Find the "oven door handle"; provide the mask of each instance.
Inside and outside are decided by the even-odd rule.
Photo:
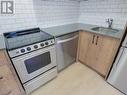
[[[75,36],[64,40],[57,40],[57,44],[64,43],[75,39],[78,38],[78,35]]]

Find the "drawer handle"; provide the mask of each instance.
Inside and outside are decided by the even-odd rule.
[[[96,46],[98,44],[99,36],[97,36],[96,42]]]
[[[93,35],[92,44],[94,44],[95,35]]]
[[[75,36],[64,40],[58,40],[57,43],[59,44],[63,43],[74,40],[74,39],[78,38],[78,35]]]
[[[2,78],[4,77],[0,76],[0,80],[4,79]]]

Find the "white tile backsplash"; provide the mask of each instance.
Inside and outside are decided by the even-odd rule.
[[[80,2],[80,11],[79,22],[83,23],[94,24],[102,26],[106,26],[107,28],[107,23],[105,22],[107,18],[112,18],[114,19],[113,26],[115,28],[122,28],[124,27],[126,22],[127,22],[127,0],[88,0],[90,1]]]
[[[12,31],[23,29],[28,28],[36,27],[37,25],[37,23],[35,13],[33,8],[33,4],[32,0],[19,0],[21,1],[17,0],[13,0],[14,2],[14,14],[0,14],[0,28],[1,26],[0,31],[0,33]]]
[[[6,15],[0,14],[0,33],[4,33],[5,32],[19,30],[28,28],[37,27],[47,27],[59,25],[65,24],[74,23],[78,22],[78,18],[79,14],[78,15],[79,9],[79,2],[74,1],[62,0],[14,0],[15,10],[13,11],[15,11],[13,15]]]
[[[52,1],[51,0],[47,2],[47,1],[36,0],[34,3],[34,6],[36,7],[34,7],[36,11],[36,15],[37,21],[39,25],[39,26],[43,27],[47,27],[52,26],[61,25],[70,23],[74,23],[78,22],[79,10],[79,2],[70,1],[64,0],[58,0],[54,2]]]
[[[114,20],[113,27],[119,28],[123,28],[127,20],[127,0],[91,0],[80,2],[80,3],[75,0],[13,0],[14,2],[14,8],[15,6],[14,14],[10,15],[0,14],[0,34],[6,32],[24,29],[28,28],[39,27],[47,27],[59,25],[74,23],[80,22],[81,23],[95,24],[103,26],[107,26],[105,19],[109,18],[113,18]]]

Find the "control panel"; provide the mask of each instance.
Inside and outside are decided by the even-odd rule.
[[[52,40],[49,40],[41,42],[27,46],[13,50],[12,50],[8,52],[11,58],[14,57],[24,54],[31,52],[36,50],[45,48],[51,45],[55,44],[55,40],[54,39],[50,39]]]

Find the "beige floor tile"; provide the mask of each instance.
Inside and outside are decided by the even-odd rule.
[[[37,90],[32,93],[31,95],[124,95],[118,91],[111,86],[105,81],[104,80],[104,79],[95,72],[90,69],[84,65],[80,63],[76,63],[70,66],[66,69],[59,73],[58,77],[48,83],[42,87],[41,87]]]

